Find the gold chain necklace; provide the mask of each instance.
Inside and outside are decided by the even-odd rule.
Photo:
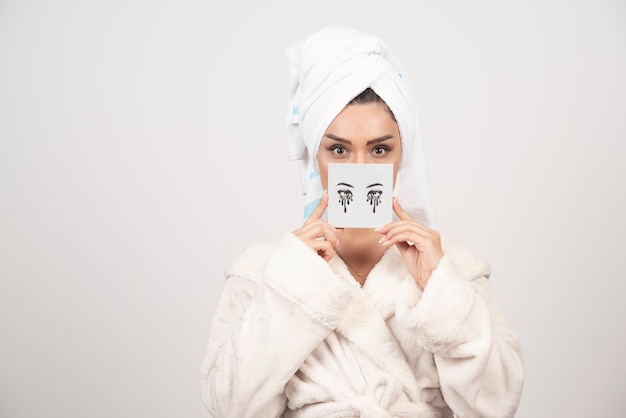
[[[347,263],[345,259],[340,255],[342,254],[337,253],[344,263],[348,269],[355,273],[357,276],[363,279],[366,279],[366,276],[357,271],[351,266]]]
[[[349,265],[344,261],[344,262],[349,269],[353,271],[356,275],[363,279],[367,278],[366,277],[357,271]]]

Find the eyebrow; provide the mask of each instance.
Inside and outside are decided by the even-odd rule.
[[[394,136],[390,134],[377,138],[367,141],[366,145],[370,145],[379,143],[394,138]],[[340,137],[330,133],[325,135],[327,138],[343,143],[352,145],[352,142],[346,139]]]
[[[342,186],[340,185],[347,186],[352,188],[354,187],[353,185],[341,182],[336,185],[338,186]]]
[[[365,187],[368,188],[376,186],[383,186],[383,184],[379,183],[376,183],[372,184]]]

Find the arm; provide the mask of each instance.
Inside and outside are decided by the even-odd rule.
[[[285,407],[284,387],[308,355],[332,330],[351,299],[352,288],[337,278],[328,265],[316,252],[292,234],[287,234],[281,243],[266,257],[260,257],[257,250],[251,250],[241,258],[253,261],[238,263],[244,266],[235,270],[230,274],[213,319],[207,354],[202,367],[202,393],[204,403],[215,417],[278,417]]]
[[[433,354],[444,399],[458,417],[500,418],[513,416],[520,400],[524,373],[520,348],[516,337],[505,325],[502,314],[488,280],[491,268],[466,248],[449,243],[444,254],[439,234],[413,220],[394,199],[394,210],[400,219],[379,229],[382,245],[396,245],[401,253],[408,272],[414,281],[412,296],[403,296],[404,302],[399,304],[396,314],[404,320],[406,326],[414,329],[417,344]]]
[[[446,402],[458,417],[504,418],[514,416],[521,396],[524,376],[523,363],[519,343],[514,333],[507,328],[501,311],[488,279],[489,271],[486,263],[474,263],[474,268],[465,266],[462,274],[450,255],[446,253],[433,273],[426,288],[416,304],[409,306],[402,316],[405,325],[415,331],[418,344],[434,354],[442,393]],[[461,255],[459,264],[463,265],[465,255]]]

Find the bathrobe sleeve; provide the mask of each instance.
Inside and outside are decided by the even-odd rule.
[[[354,287],[338,278],[327,263],[293,234],[287,234],[276,247],[267,244],[250,247],[227,273],[227,282],[213,318],[207,353],[202,366],[201,379],[203,401],[214,417],[279,417],[286,406],[284,390],[286,384],[306,358],[314,349],[334,328],[354,295]]]
[[[405,297],[403,306],[397,307],[397,313],[408,328],[414,332],[416,343],[433,354],[444,399],[457,417],[496,418],[513,417],[520,400],[524,377],[523,359],[517,337],[506,325],[500,308],[488,279],[491,272],[488,264],[475,256],[470,250],[448,240],[444,246],[444,255],[422,294],[418,291],[412,297]]]

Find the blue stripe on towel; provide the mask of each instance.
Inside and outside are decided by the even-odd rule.
[[[319,204],[321,202],[321,198],[310,203],[305,205],[304,216],[305,219],[309,217],[314,210]]]

